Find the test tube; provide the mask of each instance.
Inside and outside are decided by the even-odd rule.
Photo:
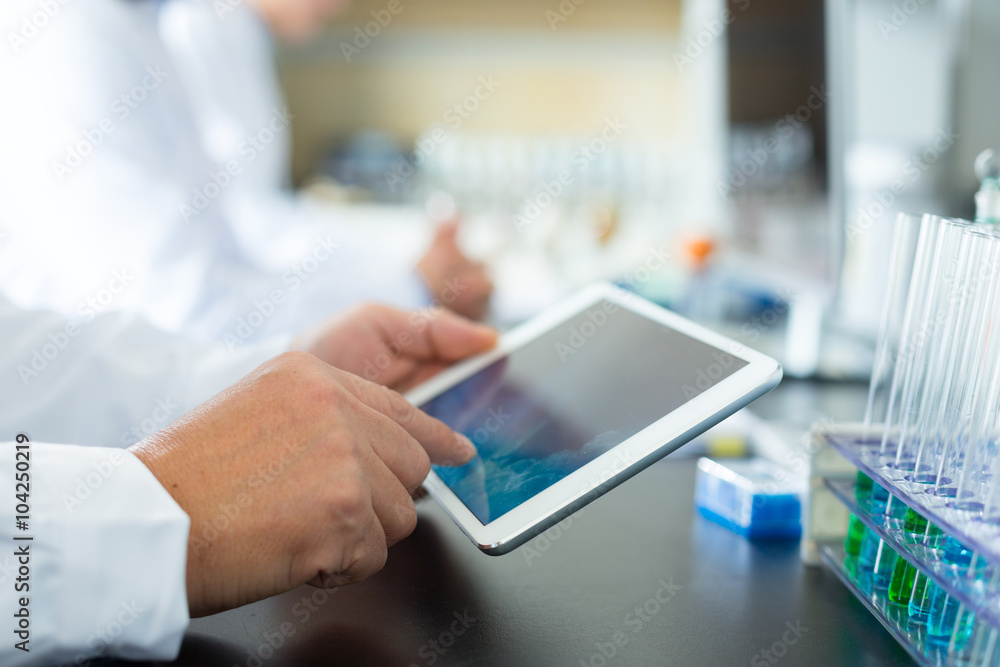
[[[883,541],[874,531],[867,530],[862,540],[857,560],[857,582],[859,587],[870,596],[872,594],[874,570]]]
[[[921,216],[899,213],[895,221],[892,239],[892,250],[876,345],[875,356],[863,426],[862,444],[881,444],[881,437],[885,427],[891,381],[894,373],[902,335],[911,280],[917,258],[921,228]],[[922,250],[929,252],[932,246],[928,243]],[[921,263],[926,262],[926,258],[922,258]]]
[[[944,322],[940,327],[941,335],[930,351],[929,366],[917,419],[919,438],[914,469],[908,479],[916,483],[935,485],[934,493],[950,497],[954,492],[954,480],[957,463],[968,440],[968,434],[957,426],[963,418],[963,410],[977,397],[975,387],[981,371],[983,350],[987,340],[989,318],[996,279],[1000,268],[996,263],[1000,247],[995,236],[972,227],[963,230],[955,279],[949,287]]]
[[[852,579],[856,579],[858,572],[858,558],[860,551],[862,542],[867,532],[867,528],[863,522],[852,513],[849,518],[848,530],[845,537],[844,546],[845,556],[844,565]]]
[[[934,592],[937,587],[935,583],[928,579],[926,575],[922,573],[918,573],[915,579],[908,607],[909,622],[917,624],[926,624],[929,615],[930,603]]]
[[[942,480],[953,474],[958,476],[953,508],[980,515],[985,506],[987,486],[991,477],[991,465],[996,457],[995,425],[998,402],[1000,398],[1000,342],[1000,300],[997,289],[1000,278],[1000,238],[994,233],[978,232],[976,236],[984,251],[976,268],[973,288],[979,294],[972,294],[972,316],[968,318],[969,349],[964,353],[968,367],[965,379],[960,381],[954,404],[950,406],[946,422],[951,425],[950,432],[942,432],[943,439],[953,444],[951,451],[943,451],[940,461]]]
[[[930,363],[936,346],[943,344],[942,325],[946,320],[964,232],[971,223],[942,219],[936,216],[925,216],[921,225],[921,246],[926,241],[933,244],[928,264],[919,266],[915,263],[902,336],[888,403],[886,426],[881,447],[882,457],[892,459],[883,472],[891,479],[903,479],[913,471],[920,442],[917,420],[924,393],[928,388],[927,380]],[[933,241],[923,237],[926,227],[933,231]],[[927,248],[918,249],[918,260],[921,252]]]
[[[879,540],[878,550],[872,572],[872,593],[882,596],[886,596],[890,585],[893,572],[898,555],[886,541]]]
[[[893,570],[888,591],[889,603],[903,607],[907,607],[911,598],[914,581],[917,572],[916,568],[900,555],[896,561]]]
[[[995,454],[991,464],[990,478],[986,482],[985,498],[981,518],[984,522],[995,525],[1000,523],[1000,457]],[[995,415],[991,420],[984,437],[990,441],[994,448],[1000,440],[1000,415]],[[1000,374],[1000,367],[996,370]],[[996,531],[992,532],[996,535]]]
[[[930,596],[927,621],[928,633],[928,641],[934,643],[951,643],[951,648],[960,650],[970,638],[975,620],[975,615],[945,589],[935,586]],[[968,549],[957,540],[950,536],[946,538],[942,561],[953,570],[964,575],[978,576],[973,566],[980,561],[972,551]]]

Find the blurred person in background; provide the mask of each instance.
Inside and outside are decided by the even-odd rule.
[[[46,307],[87,322],[107,309],[136,309],[158,327],[204,340],[223,340],[232,348],[244,343],[305,328],[359,301],[376,300],[403,307],[424,305],[435,299],[475,317],[483,313],[490,286],[480,268],[472,282],[468,261],[451,251],[448,229],[431,248],[417,271],[405,259],[412,249],[395,247],[391,239],[372,240],[362,229],[327,218],[320,224],[287,225],[287,235],[275,230],[269,241],[279,260],[265,262],[266,250],[251,244],[235,230],[232,213],[219,203],[243,176],[243,169],[268,153],[276,136],[287,135],[289,119],[281,107],[253,136],[254,161],[220,163],[204,152],[200,131],[182,75],[160,40],[158,24],[163,3],[147,0],[80,0],[59,6],[59,16],[30,31],[23,27],[38,7],[28,0],[14,0],[0,8],[0,26],[12,37],[11,48],[0,55],[0,77],[9,101],[2,111],[6,127],[13,128],[0,159],[0,285],[19,305]]]
[[[160,34],[189,96],[205,152],[218,164],[243,160],[248,154],[246,139],[267,127],[278,110],[286,108],[275,62],[275,40],[296,45],[317,37],[326,23],[348,7],[350,0],[251,0],[245,3],[221,3],[208,0],[171,0],[163,4],[159,17]],[[244,165],[241,174],[225,192],[219,203],[227,213],[236,234],[250,247],[264,249],[269,261],[281,255],[281,240],[290,225],[322,224],[332,215],[349,213],[349,209],[335,208],[298,195],[291,190],[291,137],[289,132],[276,133],[269,147]],[[442,292],[449,277],[468,286],[451,304],[451,308],[472,318],[483,315],[492,288],[481,264],[466,259],[456,241],[456,219],[439,225],[432,243],[433,249],[416,265],[420,275],[435,294]]]

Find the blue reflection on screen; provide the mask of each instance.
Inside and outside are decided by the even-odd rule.
[[[744,366],[746,362],[609,302],[601,302],[489,366],[421,406],[427,412],[469,437],[476,445],[480,455],[461,469],[435,466],[435,472],[482,523],[488,524],[590,462]]]

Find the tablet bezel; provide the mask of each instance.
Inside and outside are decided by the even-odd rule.
[[[523,324],[502,335],[495,348],[450,368],[407,393],[405,398],[418,407],[484,368],[604,300],[673,329],[747,362],[745,366],[556,483],[489,523],[484,525],[432,469],[423,487],[445,510],[473,542],[483,551],[495,556],[512,550],[740,409],[777,385],[783,373],[778,362],[739,343],[687,320],[636,295],[606,283],[599,283],[583,289]]]

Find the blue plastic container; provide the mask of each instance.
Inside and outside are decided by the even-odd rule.
[[[727,461],[723,464],[708,458],[700,458],[696,478],[695,505],[702,516],[752,540],[763,539],[798,539],[801,535],[803,482],[788,470],[761,458]]]

